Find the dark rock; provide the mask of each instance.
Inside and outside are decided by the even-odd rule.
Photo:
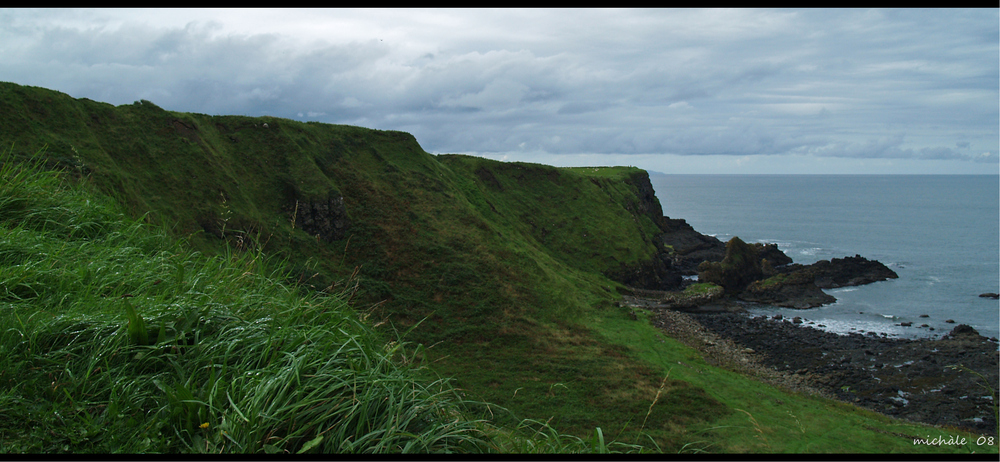
[[[968,336],[974,336],[978,337],[980,334],[975,329],[970,326],[964,324],[960,324],[953,329],[948,335],[951,337]]]
[[[617,269],[603,272],[608,278],[636,288],[654,290],[666,290],[679,289],[683,282],[682,275],[673,269],[669,260],[654,257],[648,260],[628,265],[621,263]]]
[[[327,242],[343,239],[346,235],[350,223],[344,203],[343,196],[331,191],[326,199],[301,200],[296,202],[292,212],[296,225],[302,230]]]
[[[818,287],[826,289],[862,285],[883,280],[899,278],[897,274],[883,264],[875,260],[869,260],[857,254],[855,257],[846,257],[841,259],[821,260],[811,265],[805,266],[792,266],[787,269],[791,271],[805,271],[813,276]]]
[[[778,273],[763,280],[757,280],[747,285],[745,289],[739,296],[742,300],[791,308],[804,309],[825,305],[837,301],[834,297],[822,291],[823,288],[832,288],[865,284],[881,280],[898,277],[894,272],[881,263],[873,260],[868,260],[859,256],[840,259],[822,260],[810,265],[791,264],[773,268],[763,263],[761,273],[766,276],[771,271]],[[746,277],[754,277],[758,273],[752,268],[748,268]],[[706,264],[705,268],[717,268]]]
[[[751,283],[740,295],[741,300],[790,308],[803,309],[816,307],[835,302],[835,297],[827,294],[814,284],[811,275],[804,273],[793,273],[789,274],[781,274],[764,280]]]
[[[943,322],[947,323],[955,323],[955,321],[951,319],[948,319]]]
[[[792,322],[796,324],[800,324],[803,322],[801,317],[800,317],[797,316],[792,319]]]
[[[773,267],[777,267],[791,264],[793,260],[781,251],[776,244],[770,243],[768,244],[754,243],[758,253],[758,257],[762,260],[767,260],[768,264]]]
[[[756,247],[746,243],[737,237],[733,237],[726,244],[725,256],[721,262],[702,262],[698,267],[698,276],[700,282],[711,282],[724,288],[727,293],[736,294],[740,292],[751,283],[757,280],[762,279],[764,275],[761,267],[761,263]]]
[[[774,244],[747,244],[735,236],[723,245],[718,239],[700,234],[684,221],[663,217],[657,224],[665,231],[660,237],[662,244],[672,249],[669,258],[632,267],[623,265],[618,271],[605,275],[634,287],[662,290],[673,290],[684,284],[680,275],[690,274],[695,267],[700,282],[710,282],[723,287],[727,295],[744,301],[798,309],[806,309],[834,303],[837,299],[821,289],[858,285],[898,277],[895,273],[880,262],[866,259],[858,255],[841,259],[823,260],[810,265],[791,264],[791,259]]]
[[[901,322],[899,326],[908,327],[912,326],[912,322]]]
[[[1000,299],[1000,294],[996,293],[984,293],[979,295],[979,297],[985,298]]]
[[[925,314],[922,314],[918,317],[923,318],[929,318],[929,315]]]
[[[954,426],[978,433],[996,435],[996,419],[992,405],[999,398],[994,394],[993,400],[983,398],[983,379],[996,389],[998,381],[998,357],[996,343],[989,342],[968,325],[957,325],[950,334],[939,339],[921,339],[881,338],[873,333],[841,335],[799,325],[753,319],[745,315],[720,313],[693,315],[704,328],[745,348],[753,348],[762,365],[770,369],[799,372],[798,377],[806,380],[808,384],[841,399],[895,417],[936,425]],[[961,369],[945,367],[953,364],[963,364]]]
[[[673,249],[673,267],[685,274],[695,274],[699,264],[704,261],[721,261],[725,254],[725,244],[715,237],[704,235],[696,231],[683,219],[672,219],[663,216],[662,224],[663,234],[660,235],[660,240],[663,245]]]

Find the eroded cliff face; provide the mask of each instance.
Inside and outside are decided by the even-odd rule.
[[[664,246],[669,247],[673,251],[672,256],[673,266],[684,275],[695,275],[699,264],[705,261],[717,262],[723,260],[725,253],[725,244],[715,237],[702,234],[693,229],[684,219],[674,219],[664,216],[665,228],[664,233],[660,235],[660,240]]]
[[[328,243],[345,238],[350,222],[342,195],[331,192],[325,199],[320,199],[297,201],[293,213],[295,224],[304,231]]]
[[[667,252],[661,252],[654,258],[632,264],[621,264],[617,270],[609,270],[604,273],[609,278],[633,288],[649,290],[675,290],[681,288],[683,283],[682,274],[673,267],[671,258]]]
[[[622,263],[618,268],[605,271],[605,275],[612,279],[634,288],[649,290],[673,290],[681,288],[683,281],[683,268],[675,265],[680,261],[673,256],[670,247],[664,244],[663,235],[670,231],[668,219],[663,216],[662,207],[656,196],[647,172],[641,171],[633,174],[626,180],[636,191],[635,200],[625,207],[634,214],[646,217],[655,224],[660,233],[654,237],[653,242],[657,249],[656,254],[651,258],[629,264]]]
[[[663,231],[667,232],[667,226],[666,217],[663,216],[662,207],[655,195],[655,191],[651,183],[648,173],[644,171],[639,171],[631,175],[627,181],[631,183],[635,188],[637,192],[636,197],[636,206],[634,212],[646,216]]]

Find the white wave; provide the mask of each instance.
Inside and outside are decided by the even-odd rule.
[[[813,256],[822,251],[824,249],[817,247],[809,247],[811,248],[799,249],[798,248],[797,253],[803,255]]]
[[[827,290],[828,293],[844,293],[857,291],[859,289],[856,287],[844,287],[840,288],[832,289]]]

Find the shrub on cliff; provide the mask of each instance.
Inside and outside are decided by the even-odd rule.
[[[764,274],[756,246],[747,244],[737,237],[733,237],[726,245],[726,251],[724,259],[720,262],[702,262],[698,268],[699,281],[713,283],[723,287],[727,293],[733,294],[738,293],[752,282],[762,278]]]

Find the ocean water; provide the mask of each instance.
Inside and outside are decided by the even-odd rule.
[[[667,217],[686,219],[698,232],[716,236],[724,242],[736,235],[746,242],[773,242],[797,263],[807,264],[823,259],[857,255],[881,261],[898,274],[900,278],[862,286],[827,290],[839,301],[823,307],[804,310],[763,307],[750,310],[756,314],[801,316],[812,326],[839,333],[872,331],[900,337],[936,337],[946,334],[958,324],[968,324],[987,337],[1000,336],[1000,301],[977,296],[985,292],[1000,292],[1000,175],[673,175],[651,174],[651,181]],[[913,327],[898,326],[905,321],[913,322]]]

